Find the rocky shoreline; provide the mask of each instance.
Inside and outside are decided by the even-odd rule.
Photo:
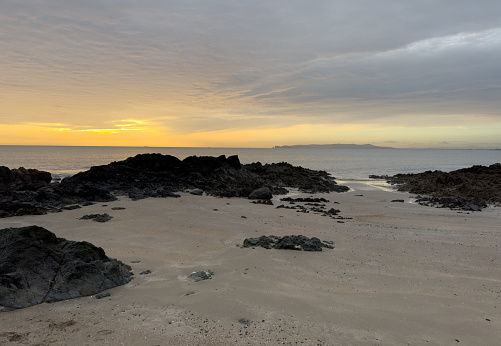
[[[348,187],[338,185],[328,173],[294,166],[284,162],[264,165],[258,162],[242,166],[237,156],[201,157],[192,156],[182,160],[172,156],[157,154],[141,154],[122,161],[94,167],[89,170],[64,179],[60,182],[52,182],[51,173],[33,169],[0,167],[0,218],[27,215],[42,215],[47,213],[78,209],[86,205],[117,200],[117,196],[126,196],[135,201],[151,197],[181,197],[176,192],[187,191],[195,195],[205,194],[220,197],[245,197],[262,203],[270,201],[274,194],[284,194],[288,192],[287,187],[310,193],[348,191]],[[119,261],[107,257],[102,249],[86,242],[75,242],[56,237],[53,233],[39,226],[0,229],[0,312],[26,307],[37,304],[96,294],[109,288],[128,283],[132,279],[131,268]],[[310,239],[303,236],[292,236],[272,246],[278,248],[298,248],[308,251],[321,251],[321,247],[333,247],[315,238]],[[84,215],[80,219],[104,223],[113,218],[105,213]],[[278,240],[269,238],[268,243]],[[149,274],[149,270],[139,274]]]
[[[256,199],[269,199],[274,195],[288,193],[287,188],[296,188],[307,193],[328,192],[348,192],[348,187],[338,185],[328,173],[295,166],[284,162],[268,164],[255,163],[242,165],[237,156],[202,157],[192,156],[182,160],[169,155],[155,154],[141,154],[122,161],[94,167],[86,171],[64,179],[60,182],[51,182],[52,178],[49,172],[45,172],[34,169],[0,167],[0,218],[23,215],[37,215],[61,211],[66,208],[98,202],[106,202],[116,200],[116,196],[127,196],[135,200],[151,197],[180,197],[176,192],[189,190],[197,194],[205,194],[220,197],[240,197]]]
[[[434,171],[428,171],[420,173],[410,174],[399,174],[392,176],[380,176],[372,175],[368,178],[377,179],[384,179],[390,184],[396,186],[399,191],[406,191],[414,194],[427,196],[418,196],[417,202],[422,205],[454,209],[455,210],[479,211],[483,208],[487,207],[487,203],[496,204],[501,203],[501,163],[496,163],[489,166],[476,165],[468,168],[465,168],[450,172]]]
[[[45,215],[33,215],[0,219],[0,229],[38,225],[53,232],[57,238],[88,242],[103,249],[107,255],[131,266],[135,278],[127,284],[89,296],[42,304],[0,313],[0,344],[17,345],[258,345],[294,344],[315,345],[400,345],[422,343],[446,345],[452,344],[486,345],[497,339],[501,325],[499,314],[499,285],[493,278],[501,277],[499,249],[501,210],[495,208],[479,213],[455,212],[405,203],[410,197],[407,193],[370,188],[335,194],[312,194],[293,191],[286,196],[273,196],[274,206],[253,203],[248,198],[220,198],[179,192],[180,198],[148,198],[136,201],[121,195],[117,200]],[[322,247],[322,251],[307,251],[300,245],[304,237],[320,241],[335,248]],[[244,240],[262,237],[266,246],[281,238],[279,248],[266,249],[257,244],[243,248]],[[104,223],[94,221],[90,216],[111,214],[114,218]],[[4,271],[12,279],[20,278],[14,269]],[[338,215],[327,216],[329,209],[341,209]],[[336,218],[342,215],[352,218],[344,223]],[[276,207],[282,204],[293,209]]]

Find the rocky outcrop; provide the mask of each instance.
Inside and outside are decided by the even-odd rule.
[[[308,193],[335,192],[345,192],[349,190],[349,187],[338,185],[330,175],[324,171],[317,171],[289,164],[285,162],[268,164],[263,165],[258,162],[242,166],[249,172],[255,175],[264,182],[260,186],[268,186],[271,190],[273,194],[284,194],[288,192],[285,188],[289,187],[298,189],[303,192]]]
[[[18,169],[10,169],[0,165],[0,218],[8,216],[32,214],[37,215],[46,213],[44,206],[38,199],[39,194],[38,191],[42,191],[48,187],[51,181],[51,174],[47,172],[41,171],[34,169],[26,169],[22,167]]]
[[[59,183],[51,183],[51,173],[40,171],[33,169],[11,169],[2,166],[0,169],[0,218],[11,216],[34,215],[43,215],[50,211],[61,211],[61,209],[71,205],[84,204],[91,202],[98,202],[111,201],[117,199],[114,195],[107,191],[96,186],[92,186],[88,184],[70,184],[62,185]]]
[[[446,197],[454,199],[459,203],[470,205],[473,200],[475,205],[485,205],[485,202],[490,203],[501,203],[501,164],[497,163],[489,166],[484,166],[478,165],[446,173],[441,171],[427,171],[422,173],[410,174],[399,174],[392,176],[371,176],[371,178],[382,178],[387,180],[391,184],[397,185],[399,191],[406,191],[416,194],[429,195],[433,197]],[[446,205],[451,203],[451,200],[445,201],[440,202],[438,201],[432,202],[436,205],[441,204]]]
[[[17,185],[12,183],[13,170],[6,168],[1,169],[0,191],[5,192],[0,195],[0,217],[31,214],[43,214],[49,211],[60,211],[64,206],[96,202],[103,202],[115,200],[117,195],[124,195],[136,200],[149,197],[180,197],[175,192],[188,190],[220,197],[250,197],[260,199],[270,199],[272,194],[287,194],[287,187],[296,188],[305,192],[340,192],[349,191],[348,187],[338,185],[328,173],[294,166],[287,163],[267,164],[255,163],[243,166],[237,156],[201,157],[193,156],[180,160],[173,156],[157,154],[141,154],[122,161],[93,167],[89,170],[64,179],[60,183],[50,183],[50,174],[44,171],[39,174],[45,179],[38,189],[32,184]],[[32,173],[32,181],[40,181],[37,174]]]
[[[348,191],[347,187],[340,186],[325,172],[314,171],[284,163],[262,165],[258,163],[247,165],[241,165],[237,156],[201,157],[194,156],[188,157],[182,161],[169,155],[153,154],[142,154],[120,162],[116,162],[103,166],[93,167],[88,171],[80,173],[65,179],[60,184],[62,189],[68,190],[68,186],[74,189],[78,186],[87,186],[123,195],[140,194],[146,197],[174,197],[173,192],[197,189],[201,190],[210,195],[221,197],[249,197],[252,192],[261,189],[269,189],[273,194],[286,193],[286,187],[293,187],[312,192]]]
[[[128,283],[132,279],[131,268],[117,260],[108,258],[103,249],[86,242],[72,241],[57,237],[51,232],[39,226],[30,226],[21,228],[8,228],[0,230],[0,311],[4,311],[31,306],[44,302],[51,302],[96,294],[107,289]]]
[[[40,171],[36,169],[25,169],[23,166],[18,169],[10,169],[4,166],[0,166],[0,189],[12,191],[35,191],[46,186],[51,182],[52,178],[50,173],[44,171]]]
[[[315,251],[322,251],[322,248],[326,248],[333,249],[333,242],[328,241],[324,242],[315,237],[309,238],[302,235],[293,235],[281,237],[273,236],[264,236],[264,235],[257,238],[246,238],[243,243],[242,247],[254,247],[259,246],[268,249],[288,249],[292,250]]]

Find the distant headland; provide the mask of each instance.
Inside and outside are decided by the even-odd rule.
[[[365,144],[361,145],[355,144],[312,144],[308,145],[294,145],[276,146],[272,147],[277,149],[300,148],[321,148],[342,149],[394,149],[393,147],[377,146],[375,146],[371,144]]]

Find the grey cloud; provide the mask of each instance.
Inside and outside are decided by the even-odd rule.
[[[151,102],[168,99],[199,105],[212,109],[223,107],[226,114],[234,114],[235,120],[222,121],[220,127],[249,125],[237,117],[243,114],[273,123],[280,121],[272,117],[307,117],[313,121],[360,121],[422,112],[482,114],[499,117],[501,44],[485,44],[487,35],[499,40],[501,5],[498,0],[426,0],[413,2],[397,0],[330,1],[326,0],[240,1],[96,1],[57,0],[33,1],[5,0],[0,5],[0,66],[5,73],[0,83],[0,92],[16,87],[80,95],[90,101],[103,93],[133,104],[136,98],[147,99]],[[193,119],[180,126],[212,129],[211,120]],[[460,33],[473,36],[456,46],[445,46],[444,38],[457,38]]]
[[[278,73],[276,77],[268,76],[262,79],[269,82],[259,84],[251,91],[247,91],[245,95],[260,101],[268,99],[273,103],[282,98],[295,104],[314,103],[337,106],[345,100],[350,99],[357,103],[372,101],[368,106],[384,109],[387,113],[371,111],[373,117],[391,116],[395,113],[416,113],[424,111],[449,114],[454,113],[480,113],[499,116],[501,82],[501,70],[498,61],[501,56],[501,28],[472,34],[461,34],[422,41],[386,52],[343,55],[313,60],[301,65],[284,75]],[[382,104],[400,102],[407,101],[407,107],[394,104],[394,110],[388,109]],[[352,107],[353,114],[358,114],[356,107]]]

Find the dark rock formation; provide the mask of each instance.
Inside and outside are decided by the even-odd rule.
[[[439,197],[417,196],[416,202],[421,205],[439,208],[448,208],[452,210],[475,211],[482,211],[482,208],[486,208],[487,204],[483,201],[473,200],[468,200],[460,198],[444,197]]]
[[[329,203],[329,200],[322,198],[315,198],[311,197],[301,198],[296,198],[286,197],[279,200],[289,202],[290,205],[280,205],[275,208],[280,209],[287,209],[294,210],[299,213],[310,213],[310,212],[324,216],[327,216],[333,219],[340,220],[351,219],[353,218],[349,218],[338,216],[341,211],[337,209],[333,208],[326,209],[326,204],[324,203]],[[335,204],[340,204],[337,202],[332,202]]]
[[[286,198],[281,198],[280,201],[287,201],[297,203],[295,202],[308,203],[318,203],[323,202],[327,203],[330,201],[324,198],[314,198],[312,197],[300,198],[284,197]]]
[[[120,162],[116,162],[103,166],[93,167],[88,171],[77,174],[62,181],[61,186],[78,185],[89,186],[118,194],[128,195],[132,193],[149,197],[162,197],[171,196],[171,192],[197,189],[204,191],[208,194],[221,197],[248,197],[254,191],[258,189],[267,188],[273,193],[286,193],[285,187],[294,187],[306,190],[327,192],[334,191],[346,191],[348,188],[337,185],[327,173],[314,171],[284,163],[267,165],[256,163],[249,165],[241,165],[237,156],[201,157],[194,156],[188,157],[182,161],[169,155],[153,154],[142,154]]]
[[[111,163],[107,165],[93,167],[89,170],[50,184],[50,174],[46,172],[28,172],[20,178],[18,174],[4,167],[0,168],[0,217],[31,214],[43,214],[49,211],[60,211],[64,206],[97,202],[114,201],[117,195],[124,195],[136,200],[151,197],[179,197],[175,192],[188,190],[220,197],[248,197],[254,192],[269,191],[273,194],[287,193],[286,187],[296,188],[306,192],[341,192],[348,191],[349,187],[339,186],[325,171],[315,171],[300,167],[295,167],[287,163],[267,164],[255,163],[242,166],[237,156],[201,157],[193,156],[180,160],[173,156],[157,154],[141,154],[122,161]],[[267,192],[265,198],[271,198]]]
[[[333,249],[333,242],[328,241],[324,242],[315,237],[309,238],[302,235],[294,235],[281,237],[273,236],[264,236],[264,235],[257,238],[246,238],[243,243],[243,247],[252,247],[259,246],[268,249],[285,249],[309,251],[322,251],[322,247]]]
[[[92,220],[96,222],[99,222],[103,223],[108,221],[112,219],[113,217],[106,213],[102,214],[91,214],[85,215],[80,218],[82,220]]]
[[[35,191],[39,189],[48,185],[51,181],[51,174],[47,172],[41,171],[34,169],[25,169],[23,166],[18,169],[10,169],[4,166],[0,166],[0,188],[6,188],[12,191]]]
[[[28,215],[26,214],[38,215],[45,214],[46,210],[41,202],[39,201],[40,191],[45,191],[48,187],[51,181],[51,177],[50,173],[41,171],[34,169],[26,169],[22,167],[18,169],[10,169],[0,165],[0,217],[19,215]]]
[[[84,184],[70,184],[51,183],[51,177],[50,173],[31,169],[20,168],[11,170],[5,167],[0,167],[0,217],[28,215],[43,215],[50,211],[60,211],[64,208],[69,209],[76,207],[77,204],[87,205],[91,202],[96,201],[109,201],[117,199],[111,193],[102,189]]]
[[[371,178],[376,178],[385,179],[391,184],[397,185],[399,191],[407,191],[411,193],[429,195],[433,197],[446,197],[456,199],[454,203],[459,204],[469,203],[473,202],[478,205],[485,205],[485,202],[492,203],[501,203],[501,164],[497,163],[487,167],[479,165],[453,171],[448,173],[440,171],[427,171],[422,173],[410,174],[399,174],[392,176],[371,176]],[[436,203],[445,205],[451,203],[445,202]]]
[[[102,248],[97,247],[87,242],[79,242],[58,238],[51,232],[39,226],[31,226],[20,228],[8,228],[0,230],[0,311],[4,311],[31,306],[44,302],[51,302],[96,294],[104,290],[128,283],[132,279],[129,266],[117,260],[108,258]]]
[[[271,190],[273,194],[283,194],[287,193],[286,187],[297,188],[301,191],[307,193],[332,192],[345,192],[349,190],[349,187],[337,185],[331,176],[326,171],[316,171],[301,167],[293,166],[285,162],[262,165],[258,162],[253,164],[243,165],[243,168],[257,176],[265,182],[258,186],[268,186]]]

